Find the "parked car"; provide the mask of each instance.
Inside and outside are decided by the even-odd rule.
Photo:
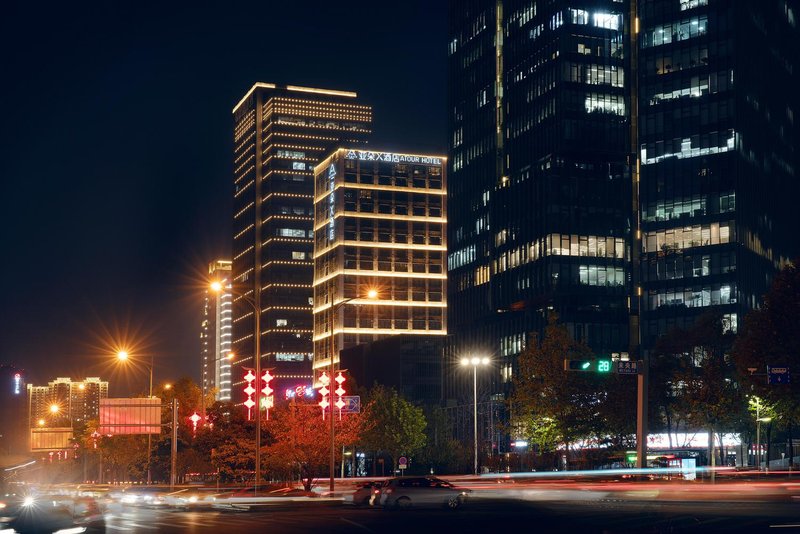
[[[445,506],[452,509],[457,508],[463,504],[469,494],[469,490],[458,488],[444,480],[428,476],[430,477],[405,477],[393,478],[385,481],[381,488],[380,503],[386,509],[405,509],[413,507],[432,506]]]
[[[353,494],[352,498],[353,500],[353,504],[357,506],[373,506],[380,500],[381,488],[381,482],[367,482],[360,485]]]

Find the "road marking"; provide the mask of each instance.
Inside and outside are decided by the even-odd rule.
[[[343,517],[340,517],[341,520],[347,523],[369,532],[374,532],[373,530],[357,522],[347,519]]]
[[[128,531],[133,530],[130,528],[117,526],[113,525],[110,525],[106,524],[106,528],[122,531]]]
[[[800,524],[782,524],[780,525],[770,525],[770,528],[800,528]]]
[[[155,530],[158,528],[157,527],[146,525],[142,525],[130,521],[126,522],[126,524],[132,527],[151,530]]]

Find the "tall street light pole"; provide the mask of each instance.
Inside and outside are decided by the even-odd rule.
[[[334,358],[336,354],[335,345],[335,336],[334,331],[336,314],[341,307],[351,301],[358,299],[360,297],[351,297],[333,305],[332,304],[330,317],[331,349],[329,372],[330,376],[331,392],[334,384],[335,363]],[[333,412],[333,403],[329,403],[330,433],[330,451],[329,474],[329,490],[332,495],[335,490],[335,422]],[[377,290],[371,289],[366,296],[372,300],[377,299],[378,295]],[[333,296],[330,301],[333,302]]]
[[[477,369],[479,365],[485,366],[489,365],[490,361],[489,358],[483,357],[484,358],[473,357],[471,358],[462,358],[460,362],[462,366],[472,365],[473,369],[473,421],[474,467],[474,474],[478,475],[478,453],[477,408]]]
[[[254,312],[254,363],[257,387],[256,388],[256,406],[257,410],[256,425],[255,466],[255,471],[254,494],[257,495],[261,474],[261,464],[260,460],[261,452],[261,396],[262,392],[261,381],[261,370],[260,329],[261,312],[260,307],[255,300],[242,293],[231,288],[232,287],[225,288],[222,283],[218,281],[213,281],[210,287],[214,292],[219,293],[225,290],[229,291],[233,294],[238,296],[252,307]]]
[[[152,482],[151,463],[152,436],[149,432],[147,435],[148,440],[147,447],[147,483],[149,486]],[[151,356],[149,371],[149,391],[148,395],[151,399],[153,395],[153,380],[154,360],[154,356],[152,353]],[[124,362],[128,361],[129,357],[129,354],[127,350],[121,350],[117,352],[117,357],[119,361]]]

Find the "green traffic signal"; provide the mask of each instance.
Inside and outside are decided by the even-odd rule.
[[[569,371],[593,372],[604,373],[610,373],[612,369],[612,364],[611,360],[603,359],[605,360],[564,360],[564,370]]]

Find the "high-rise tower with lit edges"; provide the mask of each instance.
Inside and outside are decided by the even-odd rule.
[[[311,384],[313,310],[313,167],[337,145],[364,146],[372,126],[372,108],[360,103],[355,92],[266,83],[256,83],[234,107],[233,186],[234,201],[232,275],[233,285],[233,347],[237,364],[253,368],[254,310],[236,293],[241,293],[255,302],[261,311],[261,368],[271,368],[275,379],[273,387],[284,388]],[[235,369],[233,383],[242,382]]]

